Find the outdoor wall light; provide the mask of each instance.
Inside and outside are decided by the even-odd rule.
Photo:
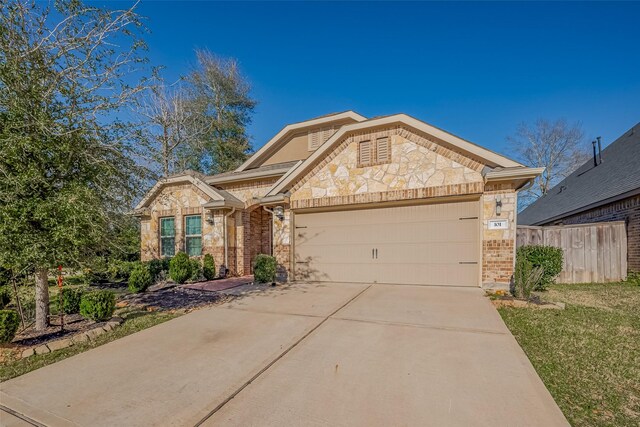
[[[206,215],[206,219],[205,219],[208,224],[213,225],[214,225],[214,217],[213,212],[209,211],[207,211]]]
[[[500,196],[497,196],[496,201],[496,215],[499,216],[501,215],[502,201]]]
[[[276,206],[273,210],[274,215],[281,221],[285,220],[284,219],[284,208],[281,206]]]

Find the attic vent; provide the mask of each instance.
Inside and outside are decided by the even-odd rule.
[[[372,146],[371,141],[363,141],[359,143],[358,147],[359,165],[362,166],[370,165],[372,162]]]
[[[382,138],[377,138],[376,143],[376,163],[385,163],[390,161],[390,154],[389,137],[380,137]]]
[[[330,138],[337,130],[337,127],[328,127],[326,128],[310,130],[308,133],[308,147],[309,151],[314,151]]]

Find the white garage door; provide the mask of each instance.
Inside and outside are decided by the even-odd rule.
[[[479,286],[479,201],[474,201],[459,202],[374,209],[296,214],[295,219],[295,273],[297,280],[374,283],[474,286]]]

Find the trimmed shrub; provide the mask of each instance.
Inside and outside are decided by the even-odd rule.
[[[111,318],[115,309],[115,295],[112,291],[106,290],[101,290],[84,293],[82,296],[80,304],[80,314],[84,317],[96,321],[105,321]]]
[[[201,261],[197,258],[192,258],[190,259],[191,267],[191,274],[190,281],[199,281],[203,277],[202,266]]]
[[[522,247],[517,249],[516,259],[520,258],[524,258],[531,263],[532,267],[539,267],[543,269],[542,276],[534,290],[539,291],[543,291],[550,285],[555,283],[555,279],[562,270],[563,262],[563,249],[549,246],[531,245]]]
[[[60,307],[60,299],[58,299],[58,311],[62,311],[66,314],[74,314],[80,312],[80,303],[85,290],[84,288],[62,288],[62,307]]]
[[[214,279],[216,274],[215,263],[213,256],[210,254],[205,254],[203,260],[203,275],[205,279],[210,280]]]
[[[626,281],[629,283],[634,284],[638,286],[640,286],[640,272],[629,272]]]
[[[8,286],[0,286],[0,309],[3,309],[10,303],[11,299],[11,292]]]
[[[109,263],[107,270],[108,279],[113,282],[121,282],[129,279],[132,272],[141,262],[135,261],[126,261],[114,260]]]
[[[275,281],[277,267],[277,263],[275,257],[264,254],[260,254],[255,258],[254,265],[254,278],[256,282],[261,283],[270,283]]]
[[[153,259],[144,263],[148,265],[149,270],[152,277],[153,282],[155,282],[161,274],[163,272],[169,273],[169,266],[171,258],[163,258],[161,259]]]
[[[183,252],[180,252],[171,259],[170,263],[169,274],[172,280],[180,284],[185,283],[192,275],[192,265],[189,258],[187,254]]]
[[[153,278],[148,264],[139,263],[132,271],[129,277],[128,283],[128,287],[131,292],[135,293],[144,292],[147,288],[153,284]]]
[[[7,343],[12,341],[18,329],[20,320],[17,312],[12,310],[0,310],[0,343]]]

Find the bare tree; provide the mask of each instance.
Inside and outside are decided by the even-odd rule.
[[[583,147],[584,135],[580,122],[570,125],[563,118],[552,122],[540,118],[532,125],[521,123],[518,127],[515,134],[507,138],[517,159],[526,165],[532,167],[545,167],[545,172],[536,179],[532,187],[520,195],[521,207],[524,207],[546,193],[555,185],[571,173],[588,159],[589,155],[587,150]]]
[[[179,154],[182,152],[197,149],[201,146],[201,140],[211,126],[202,119],[201,112],[195,108],[194,102],[189,99],[189,94],[180,80],[172,85],[167,85],[162,79],[158,78],[155,84],[151,85],[141,101],[140,115],[144,118],[143,131],[143,140],[149,149],[151,156],[151,160],[160,164],[161,174],[165,177],[176,171],[186,168],[184,157]]]

